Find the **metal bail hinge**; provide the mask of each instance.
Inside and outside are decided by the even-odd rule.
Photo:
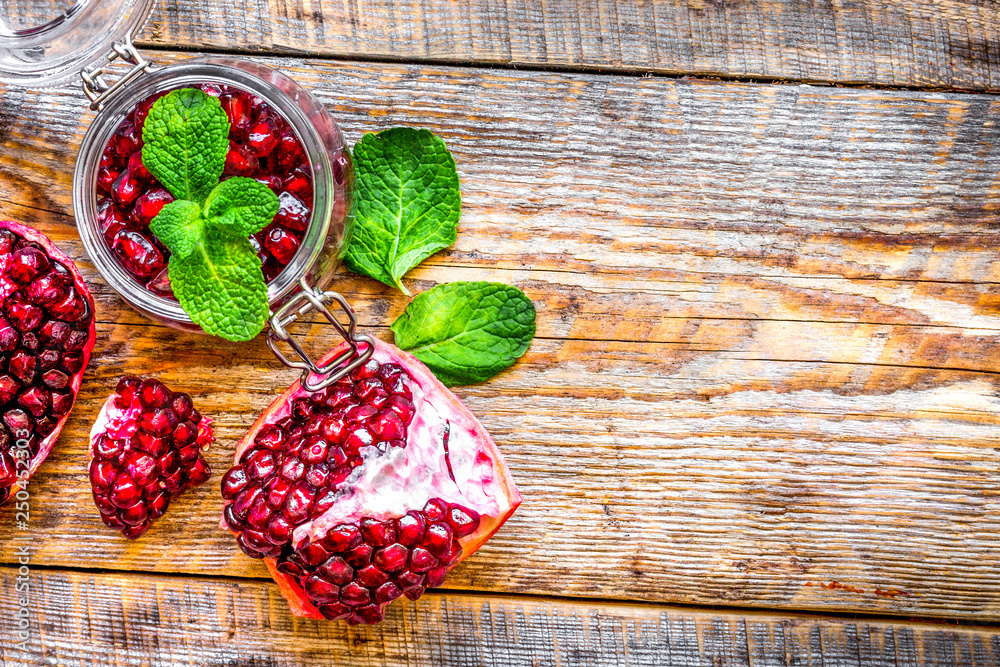
[[[301,386],[311,392],[318,391],[329,386],[369,360],[374,352],[374,342],[369,336],[356,333],[356,318],[353,310],[341,294],[332,291],[320,292],[309,285],[303,277],[299,282],[301,290],[269,318],[270,330],[267,335],[267,344],[280,361],[289,367],[302,370]],[[287,326],[313,310],[320,312],[348,344],[349,348],[322,366],[318,366],[298,342],[286,330]],[[346,329],[326,305],[335,301],[350,319]],[[287,343],[301,361],[290,361],[277,345],[279,341]],[[319,380],[314,382],[312,378],[319,376]],[[360,348],[359,343],[364,343],[364,349]]]
[[[116,42],[112,44],[112,51],[105,56],[106,62],[81,71],[84,92],[91,101],[90,108],[98,111],[102,109],[104,101],[118,90],[145,72],[154,70],[150,62],[144,59],[132,42],[131,36],[126,36],[122,42]],[[104,77],[104,67],[119,59],[132,65],[132,69],[120,79],[109,85]]]

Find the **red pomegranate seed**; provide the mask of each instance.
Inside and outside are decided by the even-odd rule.
[[[283,191],[279,196],[279,207],[278,212],[275,217],[275,222],[285,227],[298,231],[305,231],[309,224],[311,217],[311,209],[301,200],[293,194],[287,191]]]
[[[166,266],[154,277],[147,283],[147,289],[160,296],[168,297],[172,297],[173,294],[169,278],[169,270]]]
[[[110,196],[100,200],[98,204],[98,221],[102,234],[109,245],[111,244],[116,234],[126,228],[126,220],[120,209],[116,206]]]
[[[273,226],[264,238],[264,249],[271,254],[279,264],[286,265],[292,258],[298,249],[299,243],[299,239],[292,233],[278,226]]]
[[[50,266],[49,260],[42,251],[31,246],[25,246],[15,251],[10,257],[5,276],[21,285],[28,283],[49,270]]]
[[[457,505],[451,505],[447,517],[447,522],[454,532],[455,536],[461,538],[473,533],[477,530],[480,524],[480,515],[473,510]]]
[[[406,547],[398,543],[394,543],[376,552],[373,557],[373,563],[386,572],[396,572],[401,570],[406,566],[409,556],[409,552]]]
[[[281,178],[275,175],[259,175],[254,176],[254,180],[258,181],[272,190],[276,195],[280,192],[283,186],[283,182]]]
[[[250,102],[250,97],[247,93],[241,92],[232,92],[219,95],[219,100],[222,107],[226,112],[233,130],[237,132],[243,132],[248,129],[251,121],[250,116],[251,107]]]
[[[377,547],[387,546],[395,541],[397,532],[395,520],[383,521],[378,521],[371,519],[364,519],[360,524],[363,538],[366,543],[372,546]]]
[[[146,168],[142,160],[142,156],[141,149],[132,154],[128,161],[127,169],[133,176],[141,181],[147,181],[153,178],[149,171]]]
[[[261,120],[251,126],[248,132],[247,144],[248,148],[256,157],[261,158],[270,154],[279,143],[279,138],[277,134],[277,129],[272,121],[268,120]]]
[[[152,220],[157,216],[166,204],[174,201],[174,197],[169,192],[164,189],[156,189],[143,193],[135,202],[132,214],[132,220],[138,225],[147,227]]]
[[[6,405],[8,403],[14,398],[21,385],[14,378],[9,375],[0,375],[0,404]]]
[[[257,170],[258,166],[257,158],[251,153],[250,149],[230,140],[230,147],[225,159],[223,174],[231,176],[250,176]]]
[[[111,167],[101,167],[98,172],[97,179],[97,186],[100,192],[111,194],[113,191],[113,185],[122,173],[122,170]]]
[[[277,159],[277,166],[286,173],[305,161],[305,155],[300,143],[293,130],[289,128],[282,131],[276,153]]]
[[[124,207],[131,207],[141,194],[141,183],[137,180],[126,170],[121,173],[112,185],[111,189],[111,193],[118,205]]]
[[[120,232],[115,236],[112,247],[124,267],[133,275],[143,278],[147,278],[157,275],[166,265],[164,256],[152,243],[149,239],[137,232],[130,230],[125,230]]]
[[[45,312],[41,307],[28,302],[20,292],[15,292],[7,298],[3,304],[3,308],[8,320],[15,328],[23,333],[34,330],[41,324],[45,317]]]
[[[113,142],[115,145],[115,151],[117,155],[123,162],[129,159],[131,155],[141,148],[142,143],[141,132],[137,126],[132,122],[126,120],[120,125],[115,134]]]
[[[423,548],[419,547],[413,549],[410,555],[410,569],[415,572],[425,572],[439,565],[439,560],[433,556],[430,552]]]
[[[312,182],[309,169],[307,165],[301,164],[284,177],[284,190],[291,193],[304,202],[311,202],[313,193]]]

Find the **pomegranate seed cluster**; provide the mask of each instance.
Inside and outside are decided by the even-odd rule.
[[[0,465],[0,503],[6,501],[17,478],[15,450],[19,442],[27,441],[27,450],[32,460],[38,455],[44,440],[52,434],[74,404],[73,378],[84,370],[88,344],[92,345],[90,330],[93,314],[87,297],[77,291],[71,271],[60,262],[51,258],[40,244],[31,242],[8,229],[0,229],[0,301],[2,308],[0,319]]]
[[[106,525],[120,530],[126,538],[135,539],[144,533],[152,523],[166,512],[170,502],[188,489],[204,483],[210,477],[210,469],[201,451],[214,440],[208,422],[194,407],[190,396],[184,393],[173,393],[159,380],[124,377],[119,382],[112,400],[119,416],[111,414],[106,432],[98,434],[93,443],[90,476],[94,500]]]
[[[409,377],[400,365],[379,363],[373,359],[327,389],[294,399],[288,416],[261,429],[236,466],[229,470],[222,480],[222,497],[232,502],[226,505],[223,516],[231,530],[238,533],[238,543],[247,554],[255,558],[277,557],[297,526],[320,516],[334,504],[338,488],[363,461],[361,448],[372,446],[385,453],[390,447],[405,447],[407,428],[413,417],[414,405],[406,381]]]
[[[221,180],[234,176],[250,177],[268,186],[279,196],[279,210],[272,223],[250,239],[260,258],[265,281],[272,281],[294,256],[311,219],[313,187],[308,160],[300,142],[284,118],[261,99],[239,89],[213,84],[201,84],[199,88],[210,95],[218,98],[230,121],[230,143]],[[142,128],[152,105],[169,90],[139,102],[117,129],[104,151],[97,176],[97,199],[98,221],[105,241],[124,269],[141,284],[158,295],[173,298],[168,278],[167,263],[170,253],[149,229],[150,222],[173,197],[142,163]]]
[[[480,516],[474,510],[439,499],[431,499],[421,511],[411,510],[401,517],[379,521],[373,518],[366,518],[357,523],[342,523],[330,530],[321,541],[308,543],[294,551],[286,545],[277,561],[277,570],[295,578],[313,603],[328,620],[345,620],[352,625],[360,622],[374,624],[383,619],[385,605],[403,595],[412,600],[418,599],[427,588],[441,585],[449,569],[461,559],[463,551],[459,539],[475,532],[480,524]]]

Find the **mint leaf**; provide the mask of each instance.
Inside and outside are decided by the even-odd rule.
[[[144,123],[142,159],[148,171],[159,180],[176,199],[202,203],[218,182],[223,170],[228,147],[229,121],[218,100],[197,89],[187,88],[172,91],[154,103]]]
[[[150,223],[150,228],[153,232],[175,256],[187,257],[196,246],[203,241],[205,236],[204,221],[201,212],[201,207],[196,203],[184,200],[178,200],[165,205],[160,212]]]
[[[400,289],[405,294],[410,294],[399,280],[405,273],[432,254],[453,244],[460,212],[459,182],[454,160],[443,141],[428,131],[400,127],[365,136],[354,148],[356,218],[353,236],[344,259],[349,269]]]
[[[397,346],[410,352],[428,366],[443,383],[450,386],[483,382],[513,364],[528,348],[535,332],[535,308],[521,290],[504,284],[484,282],[455,282],[440,285],[417,296],[404,312],[391,326]]]
[[[205,202],[205,217],[218,224],[229,226],[245,235],[250,235],[262,230],[274,219],[279,207],[278,198],[270,188],[254,179],[242,177],[235,177],[219,183],[209,195]]]
[[[267,291],[259,260],[246,235],[223,226],[206,225],[206,238],[186,257],[172,254],[169,263],[169,276],[174,293],[191,319],[209,334],[221,336],[232,341],[252,340],[263,329],[269,314]]]

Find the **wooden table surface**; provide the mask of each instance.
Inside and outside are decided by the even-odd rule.
[[[292,618],[261,563],[245,557],[219,525],[219,481],[246,426],[296,375],[278,364],[261,340],[239,345],[162,328],[130,310],[97,275],[76,233],[71,204],[72,171],[83,134],[93,118],[77,86],[40,92],[0,87],[0,218],[20,219],[46,232],[77,261],[97,300],[98,340],[76,407],[59,442],[31,485],[31,652],[14,648],[17,564],[12,506],[0,511],[0,665],[107,665],[877,665],[1000,664],[1000,223],[1000,4],[981,0],[866,0],[826,3],[791,0],[325,0],[162,0],[139,42],[150,59],[166,64],[204,52],[240,54],[290,73],[330,107],[353,145],[364,133],[399,125],[426,127],[446,140],[458,162],[464,206],[457,243],[407,275],[414,293],[451,280],[497,280],[522,287],[538,308],[537,338],[518,365],[489,382],[457,390],[504,450],[525,503],[492,541],[452,573],[442,590],[390,606],[384,624],[366,628]],[[123,373],[156,374],[216,419],[218,442],[210,451],[213,481],[183,497],[139,542],[128,542],[101,524],[87,481],[87,433],[101,403]],[[387,326],[408,304],[402,294],[342,270],[334,285],[355,305],[365,331],[391,341]]]

